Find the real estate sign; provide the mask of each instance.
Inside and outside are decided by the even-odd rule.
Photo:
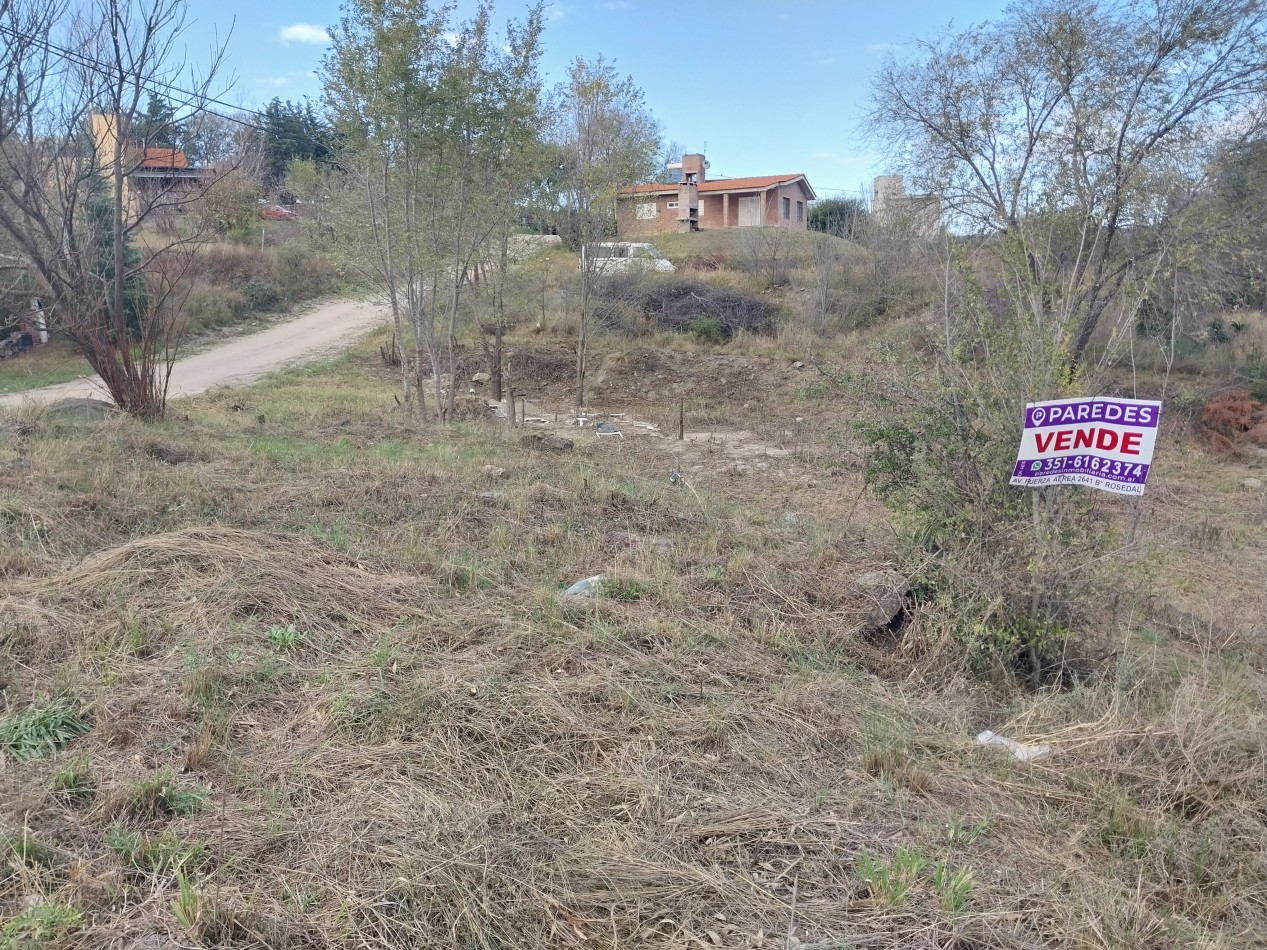
[[[1142,495],[1152,458],[1161,406],[1159,401],[1095,397],[1027,403],[1021,444],[1011,480],[1012,485],[1036,487],[1048,485],[1081,485],[1125,495]]]

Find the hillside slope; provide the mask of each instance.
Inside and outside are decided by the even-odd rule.
[[[929,665],[888,566],[888,521],[863,490],[839,397],[816,371],[767,351],[684,346],[672,353],[604,343],[596,401],[622,436],[566,428],[567,357],[538,342],[516,342],[521,377],[546,430],[576,443],[556,452],[503,421],[420,427],[401,415],[374,340],[345,357],[182,401],[167,423],[73,423],[29,415],[4,422],[0,455],[0,841],[0,945],[64,947],[956,947],[1202,947],[1258,945],[1267,935],[1267,773],[1261,677],[1265,502],[1245,461],[1211,459],[1174,433],[1160,452],[1143,533],[1168,584],[1148,624],[1126,624],[1109,654],[1069,688],[1030,694],[1003,683],[966,682]],[[1055,750],[1029,763],[974,741],[983,729]],[[562,598],[559,587],[601,572],[606,579],[597,598]],[[688,438],[672,437],[681,404]]]

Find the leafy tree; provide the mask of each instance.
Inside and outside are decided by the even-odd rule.
[[[315,111],[310,101],[295,103],[275,98],[266,107],[264,113],[264,149],[263,172],[265,184],[272,187],[282,183],[289,162],[297,159],[323,163],[330,159],[332,144],[332,132],[330,127]]]
[[[657,174],[656,160],[660,145],[659,127],[645,106],[643,94],[630,77],[621,77],[610,63],[601,58],[591,63],[578,58],[572,63],[567,81],[557,91],[555,139],[562,153],[563,213],[573,229],[582,253],[581,281],[576,370],[576,405],[584,406],[589,331],[593,316],[594,290],[599,277],[596,258],[585,250],[608,236],[613,225],[619,188],[650,180]]]
[[[176,121],[175,108],[161,96],[151,92],[144,111],[139,114],[131,126],[131,137],[138,147],[173,149],[180,147],[179,143],[182,136],[181,124]]]
[[[147,303],[146,276],[141,266],[142,256],[131,233],[124,235],[122,252],[123,278],[123,321],[116,320],[114,312],[115,300],[112,294],[107,296],[102,314],[103,331],[114,334],[114,328],[122,324],[126,330],[126,338],[132,342],[140,337]],[[91,181],[85,207],[86,224],[95,248],[94,264],[92,272],[103,288],[114,287],[116,265],[114,253],[113,210],[107,188],[103,182]]]
[[[858,197],[845,197],[816,201],[809,207],[808,228],[843,238],[858,241],[864,237],[870,218],[870,213],[865,202]]]
[[[1261,309],[1267,305],[1267,140],[1258,139],[1234,144],[1226,150],[1215,166],[1208,212],[1219,232],[1218,237],[1203,242],[1208,264],[1214,268],[1220,278],[1220,302],[1225,306],[1241,306]]]
[[[394,317],[406,399],[415,396],[423,416],[424,371],[429,370],[440,418],[452,418],[456,387],[443,388],[444,370],[456,379],[455,337],[464,284],[472,264],[484,259],[494,235],[506,232],[534,175],[540,113],[538,76],[542,7],[532,7],[524,21],[508,23],[501,39],[491,29],[491,3],[482,2],[471,20],[453,24],[451,6],[432,7],[424,0],[361,0],[348,4],[323,67],[327,103],[340,137],[339,161],[351,178],[341,196],[347,209],[339,225],[351,252],[384,290]],[[404,351],[406,324],[415,347],[412,356]]]
[[[1251,105],[1267,90],[1267,10],[1259,0],[1074,0],[1022,0],[1008,7],[998,21],[918,42],[910,59],[889,58],[874,80],[870,119],[898,167],[923,191],[938,194],[961,229],[1008,234],[1021,242],[1028,277],[1038,288],[1051,330],[1062,335],[1067,360],[1079,364],[1107,308],[1127,282],[1151,269],[1140,257],[1140,237],[1175,225],[1177,208],[1157,198],[1174,193],[1173,178],[1202,167],[1221,140],[1243,127]]]
[[[240,165],[246,151],[254,151],[258,146],[259,133],[247,123],[255,121],[243,115],[223,115],[208,111],[190,118],[182,124],[180,144],[191,164],[197,166],[212,166],[224,164]]]

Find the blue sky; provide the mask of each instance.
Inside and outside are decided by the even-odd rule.
[[[665,137],[709,156],[711,177],[805,172],[821,198],[858,191],[884,170],[883,157],[868,150],[861,125],[872,73],[890,50],[898,53],[911,38],[937,33],[953,20],[959,26],[997,16],[1004,0],[892,0],[888,3],[857,0],[715,0],[694,3],[663,0],[558,0],[548,8],[543,71],[549,84],[560,79],[572,58],[604,55],[644,89],[647,105],[663,126]],[[272,98],[319,97],[316,72],[326,45],[322,28],[339,20],[339,0],[187,0],[191,58],[229,31],[227,68],[237,80],[224,98],[255,109]],[[526,3],[497,2],[497,19],[522,16]]]

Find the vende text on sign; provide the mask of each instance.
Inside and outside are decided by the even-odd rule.
[[[1056,400],[1027,404],[1022,439],[1010,484],[1035,487],[1049,485],[1083,485],[1120,494],[1142,495],[1154,449],[1161,405],[1159,401],[1093,397],[1080,399]]]

